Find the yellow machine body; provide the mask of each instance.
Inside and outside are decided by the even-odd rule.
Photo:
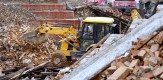
[[[66,37],[68,36],[69,37],[78,35],[77,34],[77,30],[72,26],[55,26],[48,24],[44,24],[40,26],[37,28],[38,33],[45,33],[49,34],[62,35]]]
[[[109,17],[87,17],[87,18],[83,20],[83,22],[94,23],[113,23],[114,21],[114,19]]]
[[[40,34],[40,33],[43,34],[51,34],[61,36],[65,36],[60,38],[63,38],[60,41],[58,52],[60,52],[64,54],[66,56],[70,56],[70,54],[72,51],[76,51],[76,48],[79,48],[79,43],[80,45],[79,41],[77,41],[78,36],[76,35],[78,34],[77,29],[76,29],[72,26],[56,26],[49,24],[42,24],[44,25],[40,25],[36,30],[36,32]],[[109,17],[88,17],[84,19],[83,22],[90,23],[99,23],[104,24],[102,23],[107,24],[112,24],[114,21],[114,19]],[[72,45],[70,42],[70,41],[74,41]]]
[[[71,57],[71,52],[80,52],[79,49],[81,49],[81,45],[85,44],[80,41],[78,41],[80,37],[81,40],[81,35],[79,38],[78,34],[78,30],[73,26],[65,25],[59,25],[59,26],[48,24],[44,24],[39,26],[38,26],[34,32],[30,32],[35,34],[30,35],[32,34],[25,35],[25,40],[27,40],[32,43],[33,41],[34,43],[32,44],[37,44],[38,40],[40,40],[40,36],[43,36],[47,34],[50,34],[58,36],[60,38],[59,41],[56,42],[60,44],[57,44],[57,49],[55,53],[60,53],[55,55],[54,56],[52,61],[57,61],[56,63],[61,62],[62,62],[63,57]],[[82,27],[80,34],[83,36],[85,34],[85,30],[87,30],[88,26],[86,26],[86,24],[90,24],[97,25],[95,24],[101,25],[101,27],[100,26],[96,27],[96,28],[91,28],[89,29],[95,29],[99,31],[99,30],[103,30],[104,29],[99,29],[101,28],[104,28],[105,27],[102,25],[111,24],[115,21],[114,20],[113,18],[105,17],[87,17],[87,18],[83,20],[84,24]],[[60,59],[60,60],[59,62],[58,60],[58,55]],[[110,28],[109,27],[109,26],[104,26],[106,27]],[[96,36],[97,35],[93,36],[96,37]],[[81,41],[85,41],[86,40],[84,40]],[[40,41],[38,42],[43,42],[41,41]],[[31,39],[33,40],[28,40]],[[91,27],[90,25],[89,27]],[[92,30],[94,31],[96,30]],[[43,40],[42,38],[41,40]],[[100,28],[99,28],[98,27],[100,27]],[[62,55],[59,55],[60,54]]]
[[[132,20],[142,19],[141,18],[141,17],[137,9],[133,9],[132,11],[131,9],[131,16]]]
[[[73,26],[65,25],[60,25],[56,26],[49,24],[44,24],[39,26],[38,26],[35,31],[36,32],[31,32],[35,34],[30,35],[26,36],[30,38],[24,38],[26,39],[29,41],[31,42],[29,43],[38,44],[39,44],[39,41],[40,43],[44,41],[40,41],[43,40],[45,40],[40,38],[43,34],[44,35],[49,34],[58,36],[60,38],[58,42],[59,43],[58,50],[55,50],[59,53],[63,53],[64,56],[70,56],[70,52],[73,50],[75,50],[75,47],[73,47],[72,46],[80,47],[79,46],[75,44],[80,44],[75,42],[76,43],[72,42],[77,40],[77,28],[76,30]],[[29,40],[31,37],[35,37],[35,39],[31,40]],[[70,48],[68,47],[72,47],[71,49],[72,50],[67,50]],[[32,36],[33,35],[35,36]]]

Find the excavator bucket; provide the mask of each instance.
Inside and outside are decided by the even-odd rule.
[[[28,43],[34,45],[38,45],[42,43],[47,41],[47,39],[48,39],[46,34],[38,34],[38,33],[34,31],[35,32],[29,32],[23,35],[23,39]]]

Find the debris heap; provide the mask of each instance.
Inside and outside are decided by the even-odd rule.
[[[28,32],[34,28],[35,28],[35,24],[32,23],[32,20],[35,20],[35,16],[27,11],[23,9],[18,6],[14,5],[2,5],[1,3],[0,8],[1,6],[0,13],[0,57],[0,80],[4,80],[15,79],[17,80],[22,79],[44,79],[53,74],[56,74],[54,70],[55,69],[59,69],[50,64],[48,65],[47,65],[49,60],[51,59],[51,55],[54,51],[54,49],[50,42],[45,43],[38,46],[29,45],[22,37],[24,33]],[[46,67],[42,67],[45,66],[46,64]]]
[[[156,32],[149,36],[145,37],[142,39],[137,39],[137,40],[133,42],[133,45],[129,52],[127,52],[125,56],[121,56],[116,58],[110,65],[110,67],[103,71],[100,75],[101,79],[113,80],[121,79],[132,80],[152,80],[150,79],[158,80],[162,80],[163,78],[163,45],[163,31],[159,32]]]

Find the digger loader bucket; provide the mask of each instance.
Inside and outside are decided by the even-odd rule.
[[[29,32],[25,34],[24,33],[23,38],[27,43],[35,45],[38,45],[47,41],[48,40],[47,35],[48,34],[37,34],[37,32]]]

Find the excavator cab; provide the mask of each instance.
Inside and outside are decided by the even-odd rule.
[[[83,20],[83,24],[82,28],[80,32],[80,51],[86,51],[90,48],[92,44],[95,44],[100,41],[103,37],[109,33],[116,33],[116,29],[117,31],[118,29],[117,30],[114,23],[113,25],[114,20],[113,18],[105,17],[87,17],[87,18]]]

